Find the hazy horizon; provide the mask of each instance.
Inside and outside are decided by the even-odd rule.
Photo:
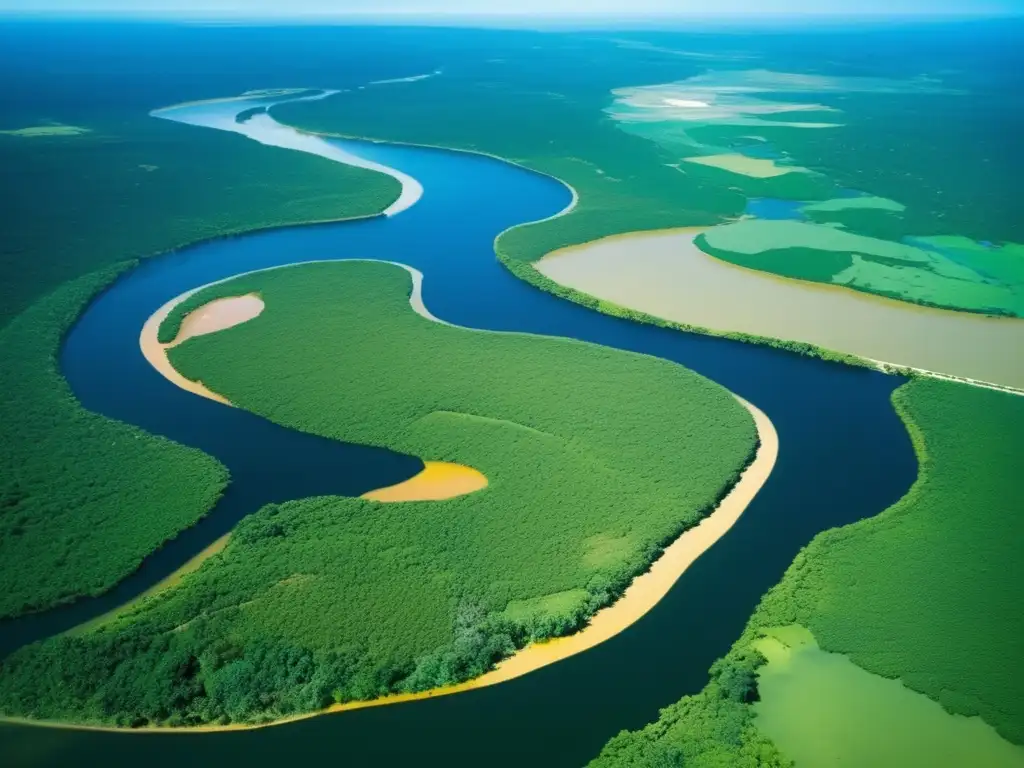
[[[777,0],[766,2],[751,0],[692,0],[686,3],[675,0],[504,0],[480,11],[471,0],[393,0],[383,3],[372,0],[296,0],[283,9],[278,0],[47,0],[28,4],[23,0],[0,0],[0,15],[45,16],[221,19],[257,20],[262,19],[295,20],[312,19],[411,19],[428,21],[432,19],[590,19],[699,18],[713,20],[747,20],[802,17],[807,18],[998,16],[1024,15],[1024,0],[996,0],[948,2],[939,4],[926,0]]]

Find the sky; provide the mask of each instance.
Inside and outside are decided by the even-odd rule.
[[[328,15],[383,15],[398,14],[428,16],[433,14],[462,15],[606,15],[629,16],[654,15],[757,16],[780,14],[848,15],[935,14],[974,15],[999,14],[1024,14],[1024,0],[485,0],[313,0],[0,0],[0,12],[34,12],[47,13],[212,16],[238,16],[242,17]]]

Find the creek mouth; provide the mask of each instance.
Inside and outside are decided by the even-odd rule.
[[[33,765],[62,765],[71,760],[135,766],[142,761],[154,766],[240,761],[261,765],[343,756],[355,764],[386,761],[476,766],[484,755],[489,765],[569,765],[586,763],[616,732],[655,720],[659,709],[704,686],[710,664],[729,649],[762,594],[775,584],[798,551],[818,532],[877,514],[900,497],[916,477],[916,461],[906,432],[888,399],[901,379],[764,347],[630,323],[561,300],[513,278],[494,258],[493,239],[510,226],[551,216],[567,207],[572,193],[557,181],[497,160],[457,152],[343,140],[328,140],[342,150],[397,169],[423,184],[423,198],[398,216],[282,229],[205,243],[149,260],[117,281],[90,305],[68,335],[59,362],[74,392],[86,408],[203,450],[223,462],[232,473],[229,488],[212,513],[145,561],[141,569],[107,595],[0,625],[0,652],[72,627],[130,600],[162,579],[266,503],[326,494],[357,495],[407,479],[422,469],[421,460],[380,449],[349,445],[285,429],[249,413],[196,397],[173,386],[148,366],[138,347],[138,330],[157,307],[191,288],[255,269],[317,259],[366,258],[400,261],[424,272],[424,303],[444,321],[473,328],[563,336],[653,355],[685,365],[758,405],[774,422],[782,447],[773,475],[732,530],[698,560],[654,609],[626,631],[593,649],[507,683],[454,696],[320,717],[268,729],[219,733],[157,733],[142,735],[0,726],[0,738],[17,754],[31,754]]]

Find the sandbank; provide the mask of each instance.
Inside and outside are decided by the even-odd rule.
[[[877,363],[915,369],[920,373],[964,380],[968,383],[1024,389],[1024,357],[1013,352],[1024,347],[1024,320],[992,317],[925,307],[829,285],[781,277],[727,263],[703,253],[693,241],[703,230],[692,228],[613,237],[552,253],[535,264],[538,271],[560,284],[627,308],[698,328],[804,342],[858,356]]]
[[[215,299],[187,315],[182,322],[178,335],[168,347],[176,346],[191,338],[230,328],[257,317],[265,308],[264,302],[256,293]]]
[[[175,297],[163,305],[147,319],[140,333],[139,341],[142,354],[154,369],[170,382],[182,389],[202,397],[227,405],[232,405],[228,399],[206,387],[201,381],[193,381],[181,375],[171,364],[166,352],[175,342],[163,344],[158,341],[158,332],[161,325],[175,307],[183,301],[207,286],[202,286]]]
[[[684,158],[684,162],[698,164],[717,168],[748,177],[761,179],[772,178],[795,172],[806,172],[804,168],[777,165],[775,161],[770,159],[754,158],[739,154],[722,154]]]
[[[432,501],[449,499],[469,494],[487,487],[488,483],[487,477],[474,468],[456,463],[433,461],[425,461],[423,470],[412,478],[397,484],[363,494],[360,498],[381,502]]]

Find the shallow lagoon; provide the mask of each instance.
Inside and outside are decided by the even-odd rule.
[[[753,644],[769,661],[758,674],[758,688],[761,700],[754,704],[756,725],[798,766],[871,766],[875,768],[959,768],[963,766],[984,766],[988,768],[1019,768],[1024,765],[1024,749],[1007,742],[980,718],[949,714],[938,703],[898,682],[867,672],[842,655],[820,650],[811,632],[798,625],[772,629]]]

